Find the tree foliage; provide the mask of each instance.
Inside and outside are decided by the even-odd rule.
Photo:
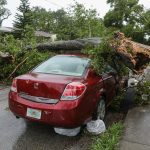
[[[139,12],[140,14],[143,10],[143,6],[138,4],[139,0],[107,0],[107,3],[110,3],[111,7],[111,8],[106,15],[105,14],[104,20],[106,27],[112,26],[117,27],[122,27],[126,24],[131,24],[135,25],[136,23],[140,22]]]
[[[116,30],[120,30],[125,33],[126,37],[131,37],[135,40],[144,43],[150,44],[150,10],[144,10],[143,6],[138,4],[139,0],[107,0],[107,3],[110,4],[111,8],[107,14],[105,15],[104,20],[100,18],[96,10],[94,9],[89,9],[85,8],[82,4],[76,2],[66,10],[61,9],[54,11],[45,9],[40,7],[36,7],[30,8],[29,0],[20,0],[21,2],[14,23],[14,27],[20,28],[21,35],[21,39],[16,39],[12,36],[0,37],[0,51],[9,52],[15,58],[13,63],[7,65],[7,63],[0,62],[0,68],[2,68],[3,75],[0,77],[3,78],[9,75],[16,66],[19,63],[27,57],[28,57],[28,61],[25,62],[25,66],[21,66],[19,70],[17,70],[16,75],[24,73],[30,69],[41,61],[48,57],[49,54],[45,53],[40,53],[36,50],[32,48],[32,51],[26,51],[26,46],[30,45],[34,47],[35,43],[34,30],[39,30],[51,33],[52,32],[57,34],[58,39],[65,40],[71,40],[79,38],[96,37],[102,37],[106,35],[110,32],[111,38],[104,38],[101,45],[97,48],[88,50],[87,52],[90,56],[92,60],[93,67],[97,70],[98,73],[102,73],[105,68],[106,64],[108,64],[116,69],[120,75],[124,74],[128,71],[123,63],[119,60],[120,58],[116,56],[113,49],[109,47],[110,42],[112,38],[112,31]],[[6,12],[3,15],[1,9],[2,10],[6,4],[6,0],[0,0],[0,21],[4,17]]]
[[[100,19],[95,9],[86,9],[83,5],[76,2],[74,5],[70,6],[67,10],[61,9],[60,9],[56,11],[50,11],[52,10],[46,11],[45,9],[37,7],[34,7],[32,10],[33,17],[34,19],[33,24],[36,30],[43,30],[43,31],[56,33],[58,35],[58,39],[66,40],[71,39],[82,38],[86,37],[101,36],[104,34],[105,30],[105,28],[102,19]]]
[[[0,26],[1,26],[3,21],[8,18],[11,14],[9,10],[3,6],[7,5],[7,1],[5,0],[0,0]]]
[[[43,61],[47,59],[51,56],[54,55],[53,53],[49,52],[42,53],[37,51],[36,49],[32,49],[31,51],[27,51],[26,48],[26,47],[28,44],[33,45],[35,44],[34,38],[32,38],[32,32],[30,36],[30,33],[31,29],[29,28],[28,28],[26,33],[26,37],[21,40],[19,39],[15,39],[12,35],[8,35],[4,37],[2,36],[0,36],[0,52],[5,52],[11,55],[13,59],[12,61],[2,60],[0,57],[0,66],[1,70],[0,77],[0,81],[5,80],[5,81],[9,80],[14,77],[25,73],[29,71],[34,67]],[[26,61],[15,70],[15,69],[18,65],[19,64],[23,62],[25,59]],[[15,72],[12,74],[13,70]],[[10,76],[12,78],[7,78]],[[13,74],[12,75],[12,76],[9,75]]]
[[[109,66],[110,66],[116,70],[119,76],[122,76],[128,74],[128,69],[122,61],[121,59],[120,61],[120,57],[118,57],[117,53],[116,55],[115,49],[111,46],[110,45],[110,44],[113,40],[114,39],[114,35],[113,34],[108,37],[103,38],[100,45],[98,45],[100,46],[93,49],[87,49],[83,51],[84,53],[88,54],[88,55],[91,59],[91,63],[94,69],[99,74],[101,74],[106,71],[108,65]]]
[[[150,45],[150,9],[146,11],[142,14],[141,19],[141,20],[144,25],[144,31],[146,38],[146,42],[145,43],[149,45]]]
[[[74,31],[75,31],[77,35],[76,36],[80,38],[87,37],[103,36],[105,31],[105,29],[102,19],[99,17],[97,12],[96,9],[86,9],[83,4],[82,4],[75,2],[76,3],[72,6],[71,7],[69,13],[70,11],[70,16],[72,16],[74,23],[73,21]]]
[[[51,10],[47,11],[46,10],[46,9],[39,7],[34,7],[30,10],[32,11],[33,21],[33,26],[35,29],[36,30],[41,30],[47,32],[49,32],[52,28],[53,30],[53,19],[52,12]]]
[[[105,16],[104,19],[104,23],[107,28],[114,28],[114,30],[119,30],[123,32],[124,32],[127,37],[131,37],[132,39],[141,43],[147,43],[147,40],[146,35],[150,35],[149,34],[146,29],[147,29],[147,25],[150,23],[148,18],[146,20],[145,17],[147,18],[148,14],[149,11],[145,11],[143,5],[141,5],[139,4],[139,0],[107,0],[107,3],[110,4],[111,8]]]
[[[18,28],[19,30],[20,28],[21,36],[22,37],[24,37],[24,31],[27,26],[32,26],[33,19],[30,7],[29,0],[19,0],[21,1],[20,5],[18,9],[18,13],[16,13],[14,24],[14,27]]]
[[[64,9],[60,9],[56,11],[52,11],[50,10],[48,11],[43,8],[37,7],[33,7],[35,8],[32,8],[33,19],[33,23],[35,30],[41,30],[41,31],[57,33],[58,37],[58,39],[71,39],[70,35],[69,31],[70,33],[71,26],[70,28],[71,19],[68,15],[66,11]]]

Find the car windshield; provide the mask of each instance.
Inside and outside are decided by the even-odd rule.
[[[63,75],[74,76],[82,76],[89,61],[89,59],[87,58],[83,58],[76,56],[62,56],[64,55],[60,56],[61,55],[57,56],[56,56],[49,59],[43,63],[41,64],[31,72],[35,72],[38,73],[55,74]]]

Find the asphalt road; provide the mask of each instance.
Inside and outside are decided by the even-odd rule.
[[[8,96],[9,88],[6,88],[2,90],[0,86],[0,150],[87,150],[89,146],[91,143],[91,137],[86,135],[89,133],[83,133],[76,137],[67,137],[59,135],[55,133],[52,127],[41,124],[34,123],[28,122],[23,119],[16,119],[15,117],[10,111],[8,107]]]
[[[1,86],[0,89],[0,150],[89,150],[91,143],[92,145],[92,138],[94,137],[85,130],[82,133],[75,137],[68,137],[59,135],[54,132],[53,127],[41,124],[30,122],[20,118],[21,119],[16,119],[16,118],[11,112],[8,107],[8,96],[9,88],[4,88],[3,90]],[[123,119],[124,115],[121,113],[117,113],[109,111],[107,114],[105,122],[107,127],[111,125],[114,122],[118,122],[118,121]]]

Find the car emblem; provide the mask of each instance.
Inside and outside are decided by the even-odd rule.
[[[29,80],[26,80],[27,85],[29,82]]]
[[[35,83],[34,85],[34,89],[38,89],[39,83]]]

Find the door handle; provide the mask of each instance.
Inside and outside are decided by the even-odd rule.
[[[107,77],[103,78],[105,80],[112,78],[112,76]]]

